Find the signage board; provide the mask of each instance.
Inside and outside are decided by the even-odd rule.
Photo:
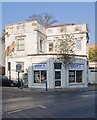
[[[33,64],[33,70],[46,70],[47,65],[45,64]]]
[[[21,64],[17,64],[16,67],[16,72],[21,72],[22,71],[22,67]]]
[[[83,65],[78,63],[72,63],[74,64],[70,64],[69,69],[72,70],[82,70],[83,69]]]

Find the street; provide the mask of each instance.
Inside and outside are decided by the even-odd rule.
[[[2,106],[3,111],[2,116],[4,118],[95,118],[95,96],[97,93],[97,91],[93,90],[89,91],[59,91],[55,92],[55,91],[36,92],[23,90],[13,87],[3,87],[2,90]]]

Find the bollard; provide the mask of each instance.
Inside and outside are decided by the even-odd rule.
[[[48,91],[47,86],[47,80],[46,83],[46,91]]]

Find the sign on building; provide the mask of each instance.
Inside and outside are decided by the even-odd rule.
[[[72,70],[83,70],[83,65],[79,63],[72,63],[74,64],[70,64],[69,69]]]
[[[22,71],[22,67],[21,64],[17,64],[16,67],[16,72],[21,72]]]
[[[33,64],[33,70],[46,70],[46,64]]]

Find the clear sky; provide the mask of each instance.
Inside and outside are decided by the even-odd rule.
[[[2,29],[4,29],[4,26],[7,24],[17,23],[19,22],[26,21],[27,18],[33,14],[50,13],[58,20],[58,23],[55,24],[65,24],[69,23],[82,24],[87,23],[89,27],[89,31],[90,43],[95,43],[95,2],[35,2],[37,3],[33,2],[3,2],[2,5]]]

